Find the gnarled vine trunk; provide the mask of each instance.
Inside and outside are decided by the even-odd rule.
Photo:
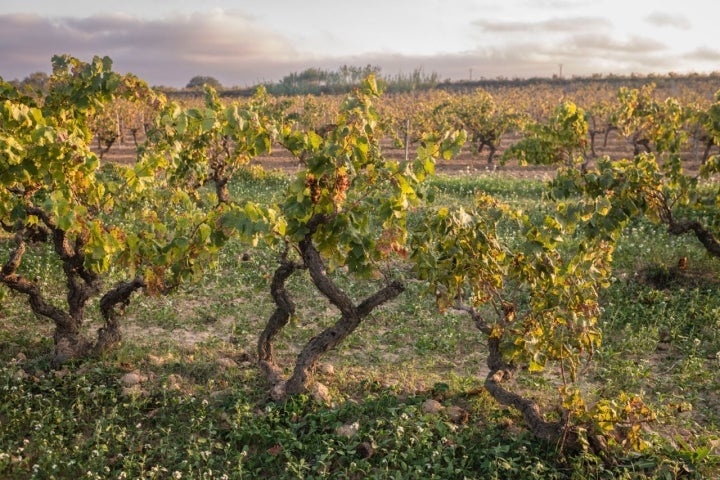
[[[131,294],[145,284],[139,279],[122,283],[105,294],[100,302],[101,312],[106,323],[98,332],[97,342],[93,342],[82,334],[87,304],[90,299],[99,293],[102,287],[102,280],[99,275],[87,269],[84,264],[83,239],[79,237],[72,243],[64,231],[56,227],[44,213],[36,209],[36,213],[43,219],[51,232],[54,250],[61,260],[67,288],[66,300],[67,310],[58,308],[46,299],[37,282],[32,281],[17,272],[27,247],[26,238],[33,233],[23,229],[16,232],[15,239],[16,245],[9,258],[0,271],[0,281],[14,291],[26,295],[32,312],[55,323],[53,365],[59,365],[69,360],[84,357],[92,353],[104,351],[118,343],[121,337],[119,330],[117,305],[126,305]]]
[[[550,421],[546,420],[539,406],[536,402],[511,391],[504,386],[513,380],[518,369],[516,365],[508,362],[503,358],[500,346],[502,340],[493,334],[493,327],[485,322],[474,309],[465,307],[459,308],[470,315],[478,329],[487,336],[488,353],[487,364],[489,371],[484,382],[485,389],[498,403],[515,409],[521,413],[527,427],[536,437],[557,445],[566,451],[579,451],[582,447],[578,433],[569,423],[565,415],[557,421]]]
[[[312,236],[319,224],[326,219],[323,215],[317,215],[308,224],[310,231],[298,245],[303,262],[298,264],[287,259],[287,250],[283,253],[279,267],[275,271],[271,285],[271,293],[276,307],[258,341],[258,361],[261,368],[271,384],[281,384],[279,397],[301,393],[307,390],[312,381],[314,369],[320,357],[346,339],[374,309],[398,296],[405,288],[401,282],[392,282],[364,300],[358,305],[327,276],[323,261],[312,241]],[[333,325],[311,339],[298,355],[291,378],[282,383],[280,367],[275,362],[273,340],[295,312],[296,306],[285,286],[287,279],[298,269],[308,269],[311,280],[315,286],[340,312],[340,319]]]
[[[92,351],[97,354],[102,353],[116,346],[121,341],[122,337],[119,324],[119,317],[121,317],[125,307],[129,304],[130,297],[136,291],[146,286],[144,280],[140,278],[127,282],[122,282],[114,288],[106,293],[100,300],[100,309],[102,316],[105,321],[105,325],[98,330],[98,337]]]
[[[556,421],[550,421],[546,420],[538,404],[531,400],[523,397],[505,388],[504,384],[514,378],[517,367],[506,362],[502,356],[500,349],[500,339],[495,337],[489,337],[488,342],[489,353],[487,363],[490,370],[484,382],[485,388],[496,401],[503,405],[514,408],[520,412],[529,430],[537,437],[551,443],[559,445],[565,450],[576,451],[581,448],[578,434],[568,423],[566,417]]]
[[[326,275],[323,262],[317,250],[312,242],[312,230],[299,244],[301,253],[314,285],[341,313],[341,317],[336,323],[313,338],[298,355],[295,367],[292,375],[285,385],[285,392],[292,395],[306,391],[312,381],[314,369],[319,358],[326,352],[335,347],[352,333],[366,316],[379,306],[393,299],[403,292],[405,287],[402,283],[397,281],[391,283],[355,306],[351,298],[344,292]]]
[[[703,225],[697,221],[676,221],[671,217],[668,222],[668,232],[674,235],[682,235],[689,232],[692,232],[704,247],[708,253],[716,257],[720,257],[720,243],[716,237]]]
[[[287,325],[290,318],[294,315],[296,307],[285,286],[286,281],[295,271],[304,267],[304,265],[287,260],[287,249],[283,254],[280,265],[275,271],[271,285],[271,295],[275,303],[276,307],[265,328],[259,337],[257,350],[259,366],[271,384],[277,384],[280,380],[280,370],[275,361],[273,340],[283,327]]]
[[[55,323],[54,341],[55,347],[52,363],[59,364],[71,359],[87,355],[92,346],[91,342],[80,333],[84,317],[85,307],[89,298],[98,291],[101,283],[97,276],[85,270],[78,256],[82,248],[82,242],[77,242],[73,249],[64,232],[55,228],[51,224],[53,244],[63,263],[63,268],[67,281],[67,311],[61,309],[46,300],[38,284],[18,273],[18,270],[27,247],[25,229],[18,230],[15,235],[16,246],[7,262],[3,265],[0,275],[0,281],[13,290],[27,296],[32,312],[49,319]]]

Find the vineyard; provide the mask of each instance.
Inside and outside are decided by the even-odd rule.
[[[720,475],[720,351],[719,240],[720,84],[717,78],[659,78],[657,83],[618,85],[618,79],[385,94],[371,74],[349,95],[274,97],[261,88],[250,98],[226,98],[208,86],[197,98],[165,96],[131,74],[114,73],[109,57],[85,62],[69,56],[56,56],[47,92],[33,91],[0,80],[0,476],[4,478],[424,478],[712,478]]]
[[[630,90],[624,84],[637,85],[634,91],[656,99],[673,98],[698,112],[710,106],[720,85],[720,78],[687,78],[659,77],[646,80],[629,78],[624,82],[612,79],[591,81],[582,79],[559,84],[553,83],[510,86],[506,82],[486,89],[470,86],[458,86],[453,93],[441,90],[420,91],[414,94],[403,93],[385,97],[379,109],[390,124],[383,142],[384,151],[390,158],[401,159],[406,157],[405,144],[413,142],[412,131],[421,132],[429,127],[453,123],[457,126],[477,130],[476,143],[468,143],[452,161],[437,166],[442,173],[482,173],[495,172],[500,168],[509,173],[526,176],[536,170],[552,175],[555,168],[516,168],[516,163],[507,161],[500,165],[500,156],[505,149],[522,138],[528,120],[547,121],[558,103],[569,100],[585,111],[587,115],[589,158],[608,156],[614,160],[633,156],[636,149],[633,136],[642,132],[622,132],[618,127],[618,119],[611,118],[621,109],[618,89]],[[99,135],[93,148],[97,152],[106,154],[108,160],[123,162],[135,161],[137,144],[144,140],[145,118],[151,119],[153,110],[125,101],[118,101],[97,122],[96,129],[108,132],[107,137],[112,142],[110,146]],[[299,122],[304,128],[318,129],[331,123],[341,100],[341,96],[296,96],[277,99],[288,109],[297,113]],[[689,138],[682,146],[682,156],[692,168],[710,154],[708,139],[703,137],[706,130],[691,120],[680,126]],[[298,162],[283,149],[275,149],[270,153],[256,157],[252,162],[268,169],[295,170]],[[196,107],[202,104],[202,97],[183,95],[176,100],[186,107]],[[221,97],[226,101],[233,101],[233,97]],[[409,129],[410,139],[403,138]],[[470,114],[475,120],[468,121]]]

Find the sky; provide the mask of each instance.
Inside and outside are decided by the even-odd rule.
[[[95,55],[112,57],[116,72],[132,72],[152,85],[183,87],[195,75],[212,76],[226,86],[248,87],[266,82],[276,82],[290,73],[313,68],[336,71],[341,65],[381,67],[381,75],[409,74],[419,69],[426,74],[436,73],[441,80],[476,80],[482,78],[526,78],[531,77],[684,73],[720,72],[720,44],[717,40],[716,0],[354,0],[205,0],[201,1],[179,0],[0,0],[0,76],[6,80],[21,79],[36,71],[49,72],[52,55],[66,53],[87,61]]]

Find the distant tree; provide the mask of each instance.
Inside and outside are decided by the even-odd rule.
[[[26,87],[30,89],[34,92],[41,94],[47,93],[48,84],[49,76],[44,72],[35,72],[30,74],[21,81],[20,84],[21,87]]]
[[[368,64],[364,67],[343,65],[339,67],[338,72],[345,83],[351,83],[356,84],[360,82],[369,75],[373,74],[377,76],[381,73],[381,67]]]
[[[190,80],[186,86],[186,88],[191,89],[197,89],[202,88],[206,85],[210,86],[216,90],[222,90],[223,88],[222,84],[218,80],[213,77],[209,76],[195,76]]]
[[[278,83],[265,85],[268,92],[274,95],[318,94],[325,93],[333,94],[348,93],[352,90],[353,86],[359,86],[364,78],[371,74],[377,76],[381,70],[379,66],[368,65],[364,67],[359,67],[343,65],[336,70],[326,70],[314,67],[308,68],[300,72],[293,72],[282,78]]]

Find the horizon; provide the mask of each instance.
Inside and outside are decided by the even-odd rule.
[[[561,71],[548,76],[504,76],[451,79],[438,77],[434,85],[438,86],[458,84],[507,83],[540,82],[557,82],[620,80],[667,79],[676,78],[680,79],[699,78],[720,78],[720,69],[706,72],[676,72],[672,71],[664,72],[649,72],[645,73],[633,72],[628,73],[598,72],[585,75],[574,75],[570,76],[562,75]],[[309,67],[298,71],[288,72],[280,79],[270,82],[264,82],[245,86],[220,84],[222,91],[243,91],[252,90],[262,86],[279,86],[285,77],[316,68],[317,67]],[[198,87],[189,87],[188,83],[194,78],[187,79],[183,85],[177,86],[173,85],[153,84],[131,71],[117,71],[113,60],[113,69],[119,73],[135,75],[141,80],[146,81],[151,88],[167,91],[192,91]],[[21,77],[11,79],[0,76],[5,81],[18,83],[29,79],[31,75],[38,73],[51,74],[51,68],[46,71],[39,71],[29,72]],[[395,80],[391,78],[405,73],[388,74],[380,70],[377,74],[377,78],[391,84]],[[325,73],[335,73],[338,69],[333,70],[321,70]],[[436,72],[428,72],[425,77],[436,74]],[[218,80],[210,75],[195,75],[203,76]],[[92,59],[86,59],[80,58],[81,61],[91,61]],[[353,83],[351,82],[346,85],[354,85],[360,82]],[[356,65],[347,65],[352,67]]]
[[[211,76],[223,84],[241,88],[280,81],[283,76],[310,68],[333,71],[343,65],[378,65],[386,77],[420,70],[438,74],[439,80],[461,81],[482,78],[542,78],[602,75],[705,74],[720,70],[720,50],[712,39],[714,16],[706,14],[710,4],[703,0],[636,2],[608,0],[601,5],[589,0],[510,0],[499,5],[489,0],[367,0],[360,5],[345,1],[309,0],[300,4],[283,0],[249,1],[213,0],[201,4],[191,1],[127,0],[120,5],[80,0],[59,3],[48,0],[4,0],[0,8],[0,77],[19,80],[36,71],[49,72],[51,55],[67,53],[87,62],[93,55],[110,56],[117,71],[132,73],[154,85],[182,88],[193,76]]]

